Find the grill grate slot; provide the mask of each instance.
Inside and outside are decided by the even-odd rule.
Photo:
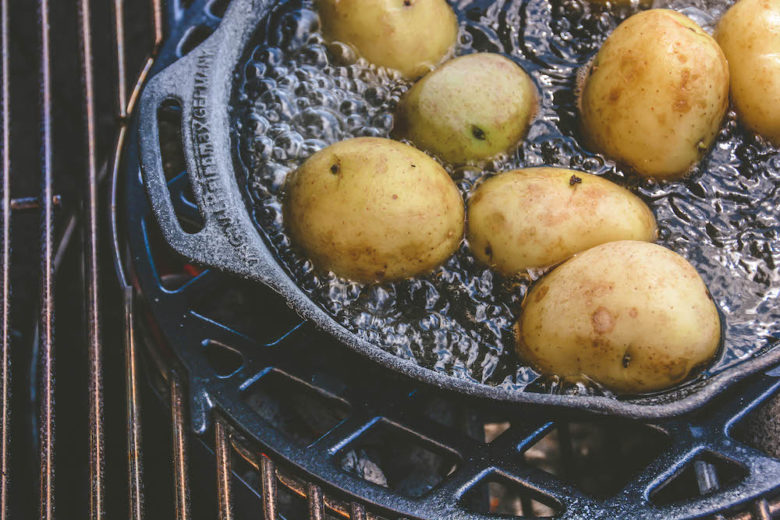
[[[713,494],[720,490],[732,487],[746,477],[748,473],[746,469],[738,463],[709,451],[705,451],[696,455],[686,464],[651,492],[651,500],[658,505],[667,505]]]
[[[533,518],[553,518],[562,512],[562,506],[556,500],[528,487],[521,483],[498,473],[491,473],[468,491],[462,498],[462,502],[468,510],[493,516],[519,516]]]
[[[780,459],[780,392],[776,392],[769,398],[752,411],[742,420],[734,426],[730,433],[734,438],[756,449],[773,458]]]
[[[291,441],[307,446],[321,438],[348,417],[350,408],[345,401],[277,370],[272,370],[247,389],[242,397],[252,410],[290,438]]]
[[[615,494],[668,447],[670,441],[662,432],[628,421],[614,420],[603,420],[592,422],[560,422],[547,434],[528,448],[523,455],[528,464],[572,483],[588,495],[599,497],[607,497]]]

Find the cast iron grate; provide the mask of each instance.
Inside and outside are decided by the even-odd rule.
[[[319,439],[348,417],[350,410],[350,404],[329,392],[276,370],[270,370],[244,392],[242,397],[249,407],[267,422],[287,436],[294,442],[307,446]]]
[[[264,314],[287,311],[283,303],[267,295],[253,301],[252,288],[223,274],[181,262],[168,262],[169,252],[150,253],[148,234],[154,222],[139,175],[134,130],[130,129],[122,187],[126,205],[124,220],[134,275],[158,328],[177,361],[172,365],[160,361],[159,367],[169,378],[174,419],[187,408],[193,432],[214,447],[217,459],[217,488],[222,512],[231,511],[231,461],[239,452],[248,465],[236,466],[245,482],[262,496],[266,519],[278,513],[278,482],[306,499],[311,518],[322,518],[323,505],[337,515],[361,518],[374,514],[389,518],[485,518],[495,514],[554,514],[562,518],[611,518],[616,517],[674,518],[725,512],[774,492],[780,483],[780,461],[743,444],[728,434],[730,425],[742,420],[748,406],[766,399],[780,388],[777,373],[762,374],[732,389],[699,412],[646,427],[603,420],[601,431],[621,428],[652,433],[650,452],[626,464],[622,445],[607,442],[603,458],[618,468],[608,492],[593,492],[583,480],[559,467],[544,471],[527,456],[554,429],[559,451],[576,450],[576,443],[562,442],[561,431],[571,432],[594,419],[570,412],[506,407],[454,397],[431,388],[412,386],[409,381],[372,365],[340,347],[307,324],[287,323],[267,337],[215,315],[198,303],[223,299],[255,302]],[[291,417],[296,400],[278,400],[279,413],[259,412],[258,404],[245,397],[265,382],[278,378],[342,406],[343,416],[333,411],[331,425],[312,428]],[[667,503],[658,503],[659,485],[685,475],[689,466],[696,475],[717,469],[721,459],[738,463],[741,477],[707,494],[684,492]],[[359,464],[361,450],[366,454],[383,444],[402,445],[405,438],[417,441],[399,460],[406,468],[387,470],[387,487],[344,470],[347,453]],[[160,70],[176,59],[184,37],[197,27],[214,27],[217,21],[205,0],[195,0],[175,25],[152,70]],[[435,481],[410,490],[403,483],[417,468],[403,459],[435,459]],[[197,210],[188,199],[182,174],[172,175],[168,183],[181,218],[195,218]],[[214,366],[203,346],[218,344],[244,361],[233,371]],[[186,465],[177,469],[177,482],[186,488]],[[181,283],[166,287],[162,278],[178,276]],[[168,372],[173,369],[189,374],[185,381]],[[375,455],[378,468],[391,456]],[[177,457],[186,457],[186,451],[177,444]],[[702,453],[718,454],[719,459],[700,457]],[[173,436],[187,437],[186,427]],[[178,500],[189,503],[184,490]],[[314,430],[302,437],[300,430]],[[236,290],[241,296],[225,294]]]

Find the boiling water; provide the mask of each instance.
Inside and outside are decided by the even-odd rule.
[[[319,272],[297,251],[283,229],[281,201],[285,177],[316,151],[338,141],[358,136],[389,137],[397,103],[410,84],[391,72],[375,68],[344,49],[326,45],[318,31],[317,11],[310,0],[281,1],[261,24],[243,70],[238,71],[234,104],[234,139],[244,171],[239,172],[253,206],[255,221],[294,280],[340,323],[374,345],[430,369],[457,377],[519,390],[603,393],[594,385],[561,386],[552,378],[541,378],[514,355],[511,327],[533,276],[506,279],[477,263],[465,244],[446,264],[427,276],[383,285],[364,285]],[[639,8],[635,6],[617,8],[592,6],[581,0],[459,0],[452,3],[461,22],[456,55],[494,51],[511,57],[532,76],[540,91],[541,110],[519,150],[479,167],[447,168],[466,199],[476,180],[508,169],[544,165],[572,168],[600,175],[632,189],[653,209],[659,223],[660,243],[689,259],[701,274],[726,318],[726,339],[720,357],[699,377],[703,378],[750,357],[780,337],[778,221],[780,154],[766,143],[742,130],[730,112],[712,150],[685,181],[661,183],[636,178],[604,157],[585,149],[577,132],[576,90],[578,73],[617,24]],[[668,0],[663,6],[682,10],[710,31],[728,4],[722,0]]]

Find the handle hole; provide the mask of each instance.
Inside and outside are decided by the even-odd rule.
[[[163,170],[167,183],[168,191],[174,212],[183,231],[190,234],[196,233],[202,230],[205,224],[195,201],[189,176],[186,172],[186,167],[183,144],[182,125],[182,106],[178,100],[169,99],[163,102],[158,109],[158,127],[160,152],[162,160]]]
[[[181,57],[185,56],[209,37],[213,33],[213,29],[204,25],[199,25],[188,30],[180,42],[177,49],[177,55]]]
[[[155,220],[142,220],[142,225],[148,258],[161,287],[166,291],[173,292],[177,291],[203,272],[202,268],[190,262],[184,257],[171,248],[163,236]]]

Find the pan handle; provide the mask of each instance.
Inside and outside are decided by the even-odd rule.
[[[226,108],[229,101],[232,75],[228,69],[232,60],[223,60],[220,52],[229,33],[217,31],[189,54],[155,75],[147,85],[141,97],[138,127],[142,170],[147,192],[164,238],[176,251],[195,262],[258,280],[276,288],[289,282],[276,264],[246,211],[245,201],[236,180],[231,152],[229,117]],[[182,142],[187,171],[196,203],[204,222],[203,230],[189,234],[179,223],[164,173],[159,130],[159,109],[170,100],[181,106]]]
[[[144,92],[141,103],[141,115],[139,129],[142,159],[141,163],[146,189],[154,212],[164,236],[171,246],[184,256],[207,263],[207,259],[202,258],[201,253],[209,240],[208,221],[204,220],[204,227],[196,233],[189,233],[183,229],[177,216],[164,170],[159,131],[159,112],[165,104],[173,101],[183,112],[190,101],[186,86],[169,80],[172,68],[164,70],[151,81]],[[192,170],[188,163],[187,174]],[[181,139],[185,139],[182,127]],[[178,63],[171,66],[177,67]]]

